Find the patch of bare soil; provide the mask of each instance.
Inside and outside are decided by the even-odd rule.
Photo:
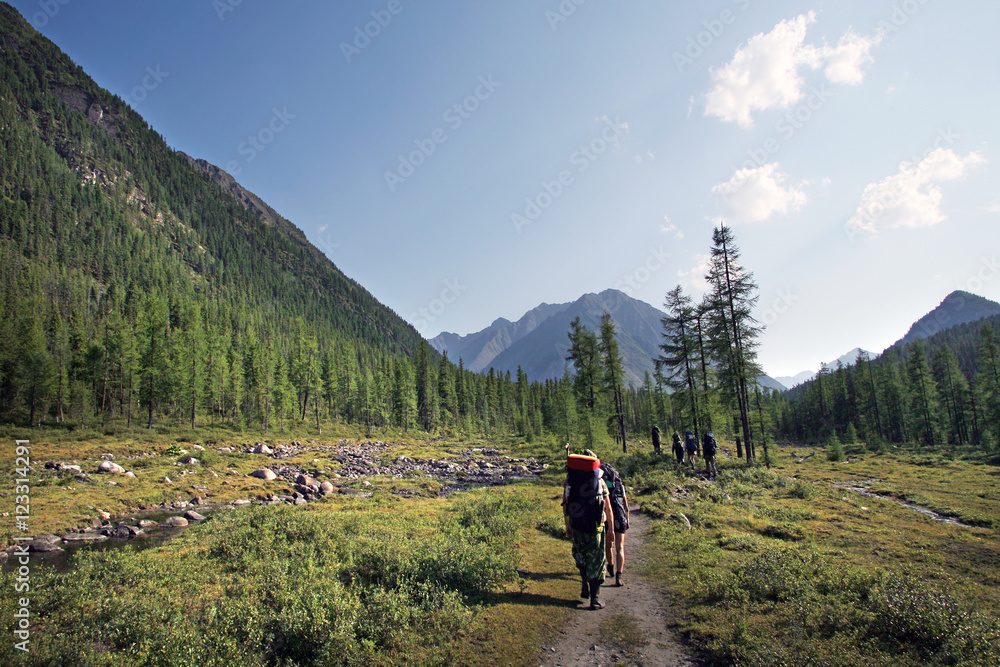
[[[614,587],[614,577],[609,577],[601,588],[600,597],[605,609],[593,611],[589,610],[589,600],[579,599],[576,610],[554,645],[543,647],[539,662],[547,667],[590,667],[619,665],[633,667],[677,667],[702,665],[679,642],[671,629],[673,612],[665,596],[647,579],[642,576],[648,550],[647,535],[651,520],[633,508],[625,541],[625,568],[622,587]]]

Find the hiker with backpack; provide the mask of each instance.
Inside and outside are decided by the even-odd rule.
[[[706,466],[706,471],[711,477],[715,477],[718,472],[715,459],[717,451],[717,443],[712,432],[706,432],[703,437],[703,453]]]
[[[605,579],[606,555],[606,543],[616,539],[613,513],[608,488],[603,482],[600,461],[596,456],[574,454],[567,456],[567,476],[564,490],[563,503],[566,531],[573,543],[572,554],[582,579],[581,597],[590,599],[590,610],[596,610],[604,607],[599,598],[600,588]]]
[[[660,455],[661,451],[661,441],[660,432],[658,426],[652,426],[651,436],[652,444],[655,455]]]
[[[616,469],[608,461],[601,462],[602,478],[609,492],[614,526],[614,538],[609,537],[606,541],[606,558],[608,575],[614,575],[616,587],[622,586],[622,576],[624,568],[624,541],[625,533],[629,527],[629,508],[624,486],[620,476]]]
[[[692,431],[686,431],[685,438],[685,449],[687,456],[687,461],[691,466],[693,470],[695,466],[698,449],[698,440]]]
[[[679,433],[674,430],[672,449],[677,461],[678,465],[682,464],[684,459],[684,450]]]

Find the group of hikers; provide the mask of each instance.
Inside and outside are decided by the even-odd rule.
[[[698,437],[689,429],[685,434],[683,442],[679,433],[675,430],[672,437],[672,450],[679,466],[687,462],[693,470],[696,466],[699,449]],[[718,445],[712,432],[707,432],[703,435],[701,448],[703,453],[707,474],[711,477],[715,477],[718,473],[716,462],[716,457]],[[653,425],[652,432],[652,442],[655,455],[661,453],[661,442],[659,428]]]
[[[580,598],[589,599],[591,610],[601,609],[605,606],[600,600],[600,590],[607,576],[615,576],[615,586],[623,586],[624,556],[624,538],[629,526],[629,506],[622,478],[612,464],[601,460],[589,449],[577,454],[570,454],[567,442],[567,475],[562,501],[567,536],[572,540],[572,555],[582,580]],[[686,459],[694,470],[699,449],[698,439],[692,431],[686,431],[683,444],[679,432],[673,433],[673,452],[680,467]],[[717,474],[715,458],[718,446],[712,433],[704,433],[701,446],[708,474],[713,477]],[[660,430],[655,425],[652,430],[653,453],[661,454]]]

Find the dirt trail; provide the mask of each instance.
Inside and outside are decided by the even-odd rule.
[[[543,647],[540,664],[549,667],[591,667],[617,665],[645,667],[679,667],[700,665],[677,640],[669,628],[672,612],[666,599],[642,574],[646,562],[647,538],[650,520],[633,508],[630,518],[631,526],[626,535],[625,570],[622,587],[615,587],[613,577],[606,580],[611,586],[602,586],[600,596],[606,608],[595,611],[589,610],[589,600],[580,599],[569,621],[560,634],[557,643]]]

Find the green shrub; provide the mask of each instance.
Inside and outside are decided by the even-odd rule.
[[[803,596],[814,589],[813,582],[815,567],[813,559],[794,550],[783,548],[770,548],[734,570],[726,584],[725,597],[734,601],[751,602],[778,601],[795,599]]]
[[[846,456],[843,444],[838,437],[834,433],[831,437],[826,446],[826,453],[828,461],[837,462],[841,462],[846,460]]]
[[[565,529],[565,521],[562,515],[553,515],[539,520],[536,524],[536,528],[542,532],[556,538],[561,539],[568,540]]]
[[[799,480],[795,480],[789,489],[788,493],[790,497],[798,498],[804,500],[810,500],[814,498],[817,492],[815,487],[813,484]]]
[[[803,528],[797,524],[786,522],[781,522],[776,524],[770,524],[760,531],[763,536],[788,541],[800,541],[806,538],[805,532]]]
[[[733,551],[738,551],[757,552],[761,550],[763,542],[757,535],[742,533],[740,534],[732,535],[719,538],[718,543],[721,548]]]

